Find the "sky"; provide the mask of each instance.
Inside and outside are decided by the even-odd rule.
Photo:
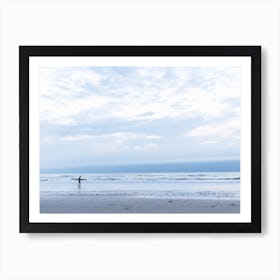
[[[240,152],[240,107],[241,69],[237,67],[103,67],[48,67],[40,68],[40,159],[41,169],[89,166],[178,162],[229,160],[239,160]]]

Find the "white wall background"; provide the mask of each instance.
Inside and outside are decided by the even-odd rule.
[[[2,0],[0,4],[1,44],[1,141],[0,246],[0,279],[6,279],[175,279],[280,279],[280,250],[279,163],[279,104],[280,2],[276,0],[194,1],[93,1],[28,1]],[[103,45],[263,45],[263,97],[262,104],[263,144],[263,234],[257,234],[19,234],[18,116],[18,45]]]

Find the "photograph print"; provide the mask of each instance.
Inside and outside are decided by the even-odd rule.
[[[47,67],[40,70],[40,213],[240,213],[240,67],[92,67]]]
[[[188,56],[188,46],[184,49],[186,56],[173,55],[171,46],[165,56],[147,54],[139,52],[140,56],[130,56],[123,50],[123,55],[96,55],[92,46],[92,57],[82,53],[84,47],[77,47],[80,51],[79,55],[67,56],[56,54],[52,56],[51,47],[45,47],[51,54],[29,57],[30,92],[29,111],[34,103],[38,106],[29,125],[36,135],[33,140],[37,149],[31,158],[29,174],[37,173],[29,188],[29,217],[33,216],[34,222],[40,224],[57,222],[61,224],[74,223],[129,223],[150,225],[156,223],[170,225],[178,223],[182,225],[195,224],[247,224],[252,223],[252,205],[251,164],[251,97],[251,56],[218,56]],[[133,46],[125,50],[134,51]],[[188,231],[187,226],[180,231]]]

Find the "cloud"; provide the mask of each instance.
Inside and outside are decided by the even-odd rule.
[[[185,119],[198,117],[213,118],[225,116],[230,109],[234,109],[233,100],[239,102],[240,92],[239,69],[187,67],[103,67],[99,68],[89,67],[73,68],[41,68],[40,89],[41,100],[40,104],[41,122],[54,125],[69,125],[94,122],[103,119],[111,119],[125,121],[171,119]]]
[[[123,132],[113,132],[115,133],[101,134],[88,134],[68,135],[64,136],[59,139],[59,141],[66,142],[77,142],[86,140],[103,139],[111,139],[119,141],[123,141],[140,140],[138,139],[145,140],[157,140],[161,138],[162,137],[158,135],[148,134],[135,133]]]
[[[199,143],[204,144],[216,144],[220,142],[216,140],[215,140],[205,140]]]
[[[85,67],[45,67],[40,69],[40,92],[41,96],[52,98],[58,97],[56,95],[67,97],[77,96],[78,94],[86,92],[85,86],[91,85],[92,86],[97,86],[102,80],[102,76],[91,68]]]
[[[137,145],[133,146],[132,149],[136,151],[144,152],[149,151],[154,151],[158,149],[160,147],[159,144],[155,143],[147,143],[149,144]]]
[[[216,144],[222,142],[226,142],[229,144],[235,143],[235,142],[239,141],[240,137],[240,118],[233,118],[235,119],[231,119],[224,122],[201,125],[189,131],[184,134],[185,137],[192,137],[196,138],[200,140],[202,144]]]
[[[84,146],[88,146],[88,152],[101,153],[118,153],[121,151],[126,151],[141,152],[153,150],[160,148],[158,142],[161,138],[161,136],[153,134],[134,133],[128,132],[112,132],[114,133],[100,134],[82,134],[66,135],[59,138],[57,143],[62,143],[79,144]],[[55,144],[52,141],[51,144]]]
[[[40,119],[42,123],[46,123],[60,125],[71,125],[79,123],[79,118],[83,112],[90,112],[94,111],[102,106],[105,106],[108,101],[105,97],[99,96],[92,96],[87,96],[82,98],[74,97],[70,99],[66,99],[62,97],[58,97],[53,99],[49,99],[41,100],[40,105]]]

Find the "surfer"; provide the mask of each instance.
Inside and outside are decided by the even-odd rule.
[[[72,178],[73,180],[77,180],[78,182],[78,189],[82,188],[81,187],[81,182],[82,180],[86,180],[87,179],[82,179],[80,175],[78,178]]]

